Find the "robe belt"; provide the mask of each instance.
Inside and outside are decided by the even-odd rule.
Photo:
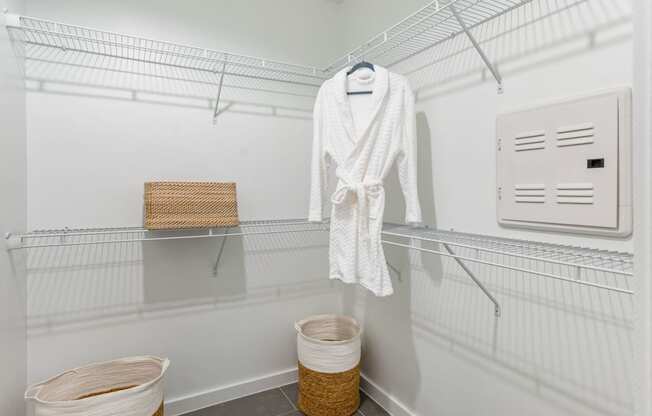
[[[359,221],[361,221],[360,228],[364,239],[369,239],[369,220],[378,218],[379,212],[374,212],[383,208],[377,205],[373,211],[369,209],[369,204],[370,200],[376,201],[383,205],[384,188],[383,183],[380,179],[366,179],[360,182],[353,182],[342,176],[338,175],[339,183],[336,191],[332,196],[331,200],[334,205],[339,206],[346,204],[347,195],[356,195],[356,201]]]

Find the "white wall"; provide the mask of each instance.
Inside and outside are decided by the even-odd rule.
[[[0,192],[2,199],[0,206],[0,235],[4,236],[8,232],[23,232],[26,226],[26,147],[25,120],[25,95],[23,85],[21,63],[17,61],[6,31],[0,29],[0,109],[0,153],[4,159],[0,166]],[[25,294],[25,276],[24,259],[20,254],[10,255],[2,248],[0,252],[0,367],[4,368],[0,376],[0,415],[16,415],[24,413],[24,409],[22,397],[26,383]],[[21,12],[24,7],[24,1],[0,1],[0,9],[7,8],[14,12]]]
[[[389,262],[400,270],[401,279],[395,279],[396,294],[388,299],[376,299],[361,291],[352,290],[346,295],[345,309],[364,321],[365,335],[364,371],[369,379],[409,411],[419,415],[634,415],[636,365],[634,361],[633,300],[629,297],[488,267],[470,266],[496,296],[503,307],[502,318],[494,319],[492,304],[453,261],[392,248],[386,250]],[[419,129],[421,198],[427,222],[440,228],[627,251],[634,249],[631,240],[613,240],[499,228],[495,217],[495,118],[498,113],[546,101],[633,83],[630,2],[606,5],[599,1],[587,0],[574,7],[569,1],[556,2],[558,6],[570,5],[566,12],[554,14],[484,45],[492,57],[497,57],[505,79],[505,94],[497,96],[495,82],[482,79],[481,64],[472,50],[410,78],[420,97],[417,117]],[[544,11],[555,2],[534,1],[535,9],[504,17],[486,31],[475,31],[479,37],[490,37],[494,31],[518,27],[526,16]],[[377,32],[376,20],[360,15],[354,24],[369,28],[369,34],[359,36],[358,42]],[[402,203],[399,197],[388,202],[390,218],[400,222]],[[377,2],[354,2],[356,10],[371,6],[380,11],[386,9]],[[399,189],[388,189],[388,194],[400,195]],[[466,44],[463,39],[457,39],[454,47]]]
[[[338,58],[347,52],[355,49],[360,45],[419,9],[430,3],[428,0],[406,0],[394,2],[387,1],[377,2],[354,0],[344,0],[341,4],[339,15],[341,26],[340,30],[343,34],[342,39],[343,48],[338,51]]]
[[[228,397],[215,392],[227,386],[288,371],[297,367],[293,321],[314,313],[341,311],[340,291],[326,279],[326,234],[301,233],[228,239],[216,278],[211,272],[220,247],[219,240],[147,243],[32,250],[29,259],[29,300],[28,379],[32,382],[84,363],[129,355],[152,354],[170,357],[172,364],[166,388],[171,413],[194,408]],[[270,96],[269,107],[246,106],[222,114],[214,127],[211,121],[212,113],[205,100],[168,95],[165,101],[132,100],[129,91],[161,86],[162,93],[183,91],[184,85],[161,85],[115,73],[81,69],[66,65],[36,64],[27,73],[42,84],[32,84],[27,99],[29,228],[126,226],[142,224],[142,190],[145,180],[212,180],[237,181],[241,220],[299,218],[307,216],[309,155],[311,143],[311,114],[302,111],[272,112],[267,109],[280,105],[309,108],[311,101]],[[324,1],[285,0],[280,2],[168,2],[34,1],[28,3],[28,14],[68,22],[280,59],[317,63],[335,47],[330,28],[337,5]]]

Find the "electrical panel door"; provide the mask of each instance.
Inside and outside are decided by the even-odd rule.
[[[499,223],[506,225],[587,233],[626,235],[631,233],[631,161],[630,146],[631,126],[629,89],[502,115],[497,118],[497,201]]]

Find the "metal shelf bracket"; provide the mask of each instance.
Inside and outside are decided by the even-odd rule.
[[[14,14],[9,12],[7,8],[3,9],[3,13],[5,17],[5,25],[8,27],[20,27],[20,15]]]
[[[213,120],[213,124],[216,124],[218,116],[221,114],[219,108],[223,85],[228,57],[228,55],[224,55],[224,60],[221,71],[216,100],[214,110]]]
[[[457,257],[456,253],[452,250],[448,244],[443,244],[443,246],[447,252],[451,254],[460,267],[465,271],[474,282],[484,293],[491,301],[494,305],[494,313],[496,317],[501,317],[501,307],[499,303],[493,295],[489,291],[484,285],[466,265],[462,260]]]
[[[225,228],[223,232],[223,236],[221,242],[217,257],[213,267],[213,276],[216,277],[218,276],[218,270],[221,259],[223,254],[226,241],[227,241],[229,230],[228,228]],[[210,231],[210,235],[212,235],[212,228]]]
[[[465,258],[456,254],[447,244],[443,243],[442,244],[446,250],[446,252],[419,247],[387,240],[382,240],[382,243],[387,245],[409,249],[434,254],[447,256],[453,258],[460,266],[471,278],[474,282],[491,301],[494,305],[494,314],[497,318],[501,316],[501,309],[500,305],[496,299],[488,290],[477,278],[473,272],[461,261]]]
[[[19,249],[22,247],[22,238],[10,232],[9,232],[5,234],[5,246],[7,251],[10,252],[14,250]]]
[[[460,27],[466,35],[496,81],[498,94],[502,94],[504,92],[503,85],[503,79],[496,65],[492,63],[476,39],[470,31],[463,18],[459,14],[455,7],[451,3],[450,8]]]

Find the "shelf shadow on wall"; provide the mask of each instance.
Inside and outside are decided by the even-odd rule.
[[[421,373],[426,379],[404,387],[405,391],[425,385],[454,385],[465,381],[449,379],[451,372],[469,375],[469,366],[554,407],[567,414],[595,414],[618,416],[635,414],[633,303],[628,295],[591,288],[499,268],[469,263],[470,268],[499,300],[503,309],[502,318],[493,317],[493,306],[460,269],[453,259],[441,259],[443,265],[441,285],[434,285],[429,273],[417,260],[408,264],[412,288],[408,295],[412,309],[409,321],[420,353]],[[539,264],[535,261],[494,254],[482,254],[483,260],[541,271],[568,273],[573,267]],[[417,400],[403,402],[410,409],[426,402],[425,408],[437,409],[441,398],[423,391]],[[592,279],[606,281],[626,278],[596,271]],[[459,255],[474,257],[474,250],[459,248]],[[392,249],[390,259],[405,255],[402,249]],[[385,353],[382,358],[386,361],[399,360]],[[439,244],[430,244],[428,248],[443,251]],[[464,386],[474,389],[474,380]],[[624,286],[631,286],[627,279]],[[441,394],[447,394],[443,386]],[[448,374],[443,379],[439,374]]]
[[[220,296],[236,298],[245,296],[247,286],[245,263],[245,251],[242,238],[221,239],[207,243],[203,241],[182,240],[169,245],[169,241],[151,241],[143,243],[142,250],[143,265],[144,304],[154,304],[181,301],[209,296],[213,297]],[[221,272],[218,277],[216,266],[211,267],[219,255],[220,259],[219,269]],[[155,232],[155,236],[166,236],[168,232]],[[174,231],[175,235],[184,232]],[[238,232],[239,228],[232,231]]]
[[[449,354],[486,373],[532,396],[550,403],[569,414],[597,414],[617,416],[634,415],[633,350],[633,327],[631,299],[625,295],[593,289],[484,266],[471,266],[503,304],[503,315],[498,322],[498,336],[494,333],[490,305],[458,269],[453,260],[445,259],[444,264],[444,284],[439,288],[432,287],[426,278],[415,276],[418,287],[413,293],[415,307],[411,318],[417,337],[445,354]]]
[[[336,292],[333,284],[325,277],[327,245],[326,232],[312,232],[229,238],[225,245],[217,276],[213,275],[213,267],[220,245],[218,239],[159,241],[31,249],[28,258],[28,329],[30,337],[41,337],[56,333],[82,331],[94,328],[119,325],[125,322],[159,319],[187,314],[200,314],[223,309],[242,309],[257,305],[278,303]]]
[[[471,30],[482,48],[504,77],[543,67],[570,58],[575,58],[594,50],[629,41],[632,37],[631,5],[627,2],[604,2],[600,0],[533,0],[533,1]],[[474,48],[465,36],[461,34],[392,67],[408,77],[420,100],[427,100],[489,82],[495,82]],[[504,87],[509,91],[509,80]]]

